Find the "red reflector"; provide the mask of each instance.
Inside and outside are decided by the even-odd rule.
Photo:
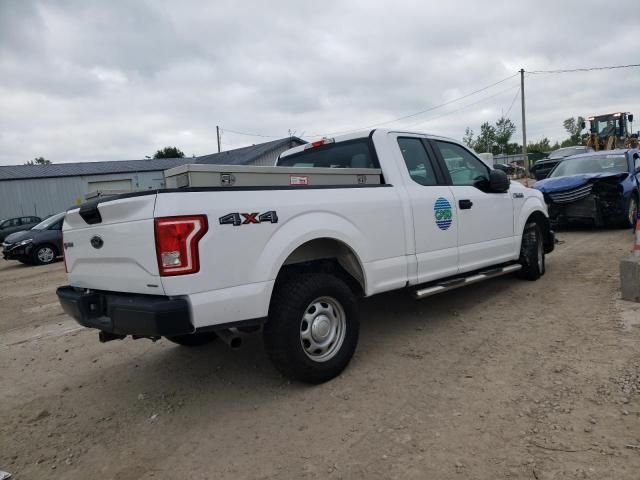
[[[320,140],[318,141],[312,142],[312,146],[313,148],[318,147],[324,144],[324,140]]]
[[[206,216],[202,215],[186,216],[156,218],[154,222],[155,230],[156,250],[160,276],[170,276],[191,274],[199,271],[198,243],[207,231],[208,227]]]

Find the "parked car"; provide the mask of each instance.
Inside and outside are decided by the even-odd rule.
[[[580,145],[576,146],[561,148],[550,153],[549,156],[540,160],[536,161],[531,170],[532,170],[535,176],[536,180],[541,180],[547,177],[551,171],[561,160],[570,156],[587,153],[594,150],[586,146]]]
[[[548,178],[537,182],[534,187],[543,193],[549,208],[549,214],[551,221],[556,223],[587,222],[597,226],[616,225],[627,227],[635,226],[640,198],[640,155],[638,149],[619,149],[617,150],[595,152],[569,157],[561,161],[550,174]]]
[[[31,216],[26,216],[22,217],[17,217],[4,220],[0,220],[0,241],[4,240],[6,236],[16,232],[29,229],[42,221],[41,217]]]
[[[261,325],[267,353],[281,373],[304,382],[319,383],[335,377],[347,366],[357,346],[359,327],[357,298],[408,287],[418,299],[516,271],[523,279],[536,280],[545,273],[545,255],[555,247],[542,193],[510,180],[502,171],[491,169],[470,150],[454,140],[417,133],[378,129],[334,138],[327,138],[282,152],[275,167],[198,166],[192,170],[185,166],[166,172],[167,184],[181,187],[97,200],[68,211],[64,223],[64,245],[69,284],[56,290],[63,309],[83,326],[98,329],[101,341],[121,339],[128,335],[156,339],[161,336],[184,346],[202,345],[218,337],[233,346],[241,342],[237,332]]]
[[[6,260],[16,260],[26,264],[32,264],[41,265],[51,263],[63,254],[62,245],[62,228],[65,212],[63,212],[52,216],[34,226],[28,230],[14,233],[6,237],[2,243],[3,251],[3,258]]]
[[[505,174],[509,175],[513,175],[515,170],[513,166],[511,165],[506,164],[494,163],[493,168],[505,172]]]

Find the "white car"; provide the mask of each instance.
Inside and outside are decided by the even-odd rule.
[[[226,170],[209,166],[180,167],[167,182],[180,187],[128,194],[84,204],[67,212],[63,229],[68,284],[56,292],[65,311],[83,325],[100,330],[101,341],[131,337],[166,338],[182,345],[199,345],[220,337],[235,346],[239,341],[238,332],[261,327],[268,354],[281,373],[304,382],[319,383],[337,376],[347,365],[357,346],[359,327],[356,299],[396,289],[413,289],[416,299],[512,272],[534,281],[545,272],[545,255],[554,249],[554,239],[542,193],[509,181],[504,173],[490,168],[460,142],[427,134],[378,129],[302,145],[281,154],[275,167],[230,167]]]

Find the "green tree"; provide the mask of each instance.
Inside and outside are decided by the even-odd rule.
[[[516,129],[515,124],[509,119],[503,116],[496,122],[495,129],[495,142],[499,148],[499,152],[507,153],[509,143]]]
[[[164,147],[163,149],[159,150],[155,153],[153,157],[154,159],[171,158],[184,158],[186,154],[176,147]]]
[[[545,153],[551,151],[552,149],[550,141],[546,136],[537,142],[530,142],[526,150],[530,153]]]
[[[582,125],[584,122],[584,118],[580,116],[576,118],[572,117],[568,118],[563,121],[563,126],[567,132],[570,136],[569,140],[571,143],[566,146],[571,146],[575,145],[579,143],[581,138]]]
[[[46,159],[43,157],[35,157],[34,160],[26,162],[25,165],[48,165],[52,163],[51,161]]]
[[[474,134],[473,130],[469,127],[466,127],[465,132],[465,134],[463,138],[463,142],[466,146],[470,148],[474,148]]]
[[[479,134],[474,144],[474,149],[479,153],[492,152],[492,148],[496,143],[496,131],[495,127],[488,122],[486,122],[481,125]]]

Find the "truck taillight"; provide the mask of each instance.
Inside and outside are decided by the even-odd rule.
[[[199,271],[198,243],[207,231],[208,227],[206,215],[196,215],[194,216],[184,216],[156,218],[154,222],[155,232],[156,250],[160,276],[170,276],[191,274]]]
[[[333,143],[335,143],[335,139],[333,138],[329,138],[323,137],[322,139],[309,143],[305,145],[304,149],[316,148],[325,145]]]
[[[69,273],[67,264],[66,259],[66,248],[64,240],[64,232],[62,235],[62,241],[61,243],[62,247],[61,251],[62,251],[65,273]]]

